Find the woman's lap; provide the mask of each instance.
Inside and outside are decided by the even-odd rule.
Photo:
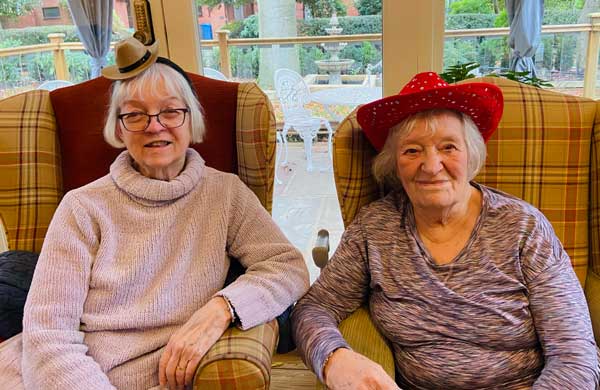
[[[14,390],[20,390],[24,389],[21,376],[21,363],[22,351],[21,334],[19,334],[5,341],[0,344],[0,376],[3,389],[4,388]]]

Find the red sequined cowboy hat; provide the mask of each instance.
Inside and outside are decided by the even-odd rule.
[[[481,133],[483,138],[486,142],[496,129],[503,112],[503,96],[501,90],[493,84],[483,83],[448,84],[436,72],[424,72],[416,75],[402,89],[399,94],[383,98],[361,106],[357,112],[357,119],[370,143],[379,151],[383,148],[390,128],[396,125],[408,117],[420,112],[433,109],[450,109],[469,115]]]

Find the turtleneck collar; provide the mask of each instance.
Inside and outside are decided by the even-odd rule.
[[[133,167],[133,160],[127,151],[123,151],[110,166],[110,176],[117,187],[126,193],[134,200],[139,203],[150,206],[160,206],[167,203],[170,203],[182,197],[194,189],[199,182],[203,174],[205,164],[202,158],[195,150],[190,148],[186,152],[186,160],[184,168],[177,177],[170,181],[157,180],[144,176]]]

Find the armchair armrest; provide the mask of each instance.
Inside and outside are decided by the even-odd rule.
[[[270,385],[272,356],[276,348],[278,340],[278,325],[275,319],[268,323],[243,331],[235,327],[230,327],[204,357],[200,363],[195,375],[193,389],[235,389],[240,390],[261,389],[268,390]]]
[[[326,229],[321,229],[318,233],[315,245],[312,250],[312,257],[315,264],[321,269],[325,267],[329,259],[329,252],[330,248],[329,243],[329,233]]]
[[[392,379],[395,379],[395,365],[392,351],[383,335],[377,329],[371,319],[368,309],[364,305],[339,324],[339,328],[344,338],[353,350],[363,355],[382,366],[383,368]],[[312,251],[313,260],[317,266],[321,269],[327,265],[329,249],[329,233],[325,230],[320,230]],[[324,389],[324,384],[317,383],[316,389]]]

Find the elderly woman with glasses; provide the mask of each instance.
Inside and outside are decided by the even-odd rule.
[[[319,278],[295,307],[292,320],[296,342],[305,361],[331,389],[566,389],[596,389],[599,375],[596,348],[586,301],[567,254],[544,215],[525,201],[472,181],[486,160],[485,142],[495,130],[503,111],[503,96],[496,86],[484,82],[450,86],[432,71],[416,75],[398,94],[361,106],[356,115],[367,138],[380,153],[373,162],[373,175],[392,190],[386,197],[365,207],[347,229],[335,254]],[[362,305],[368,305],[372,321],[391,344],[398,379],[394,382],[380,366],[352,350],[337,329],[338,323]]]
[[[308,289],[308,273],[301,254],[288,241],[255,196],[236,176],[207,167],[200,155],[188,146],[202,140],[204,128],[200,106],[187,75],[176,64],[157,56],[157,45],[147,48],[133,38],[116,44],[116,65],[103,70],[104,77],[115,79],[104,132],[105,140],[114,147],[125,149],[112,164],[106,176],[66,194],[55,214],[44,242],[25,308],[21,355],[20,347],[0,352],[0,384],[22,382],[27,389],[148,389],[160,385],[179,390],[190,384],[201,358],[235,320],[243,330],[276,318]],[[237,258],[247,271],[231,284],[224,286],[231,258]]]

